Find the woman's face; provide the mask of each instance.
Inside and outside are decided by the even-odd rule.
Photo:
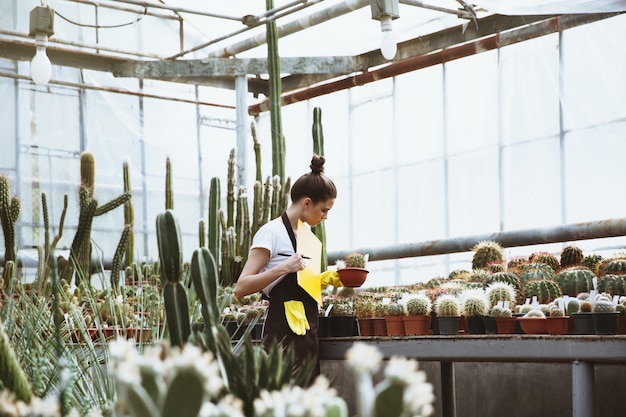
[[[327,218],[329,210],[333,207],[335,199],[333,198],[321,202],[313,203],[311,199],[306,198],[304,204],[303,220],[312,227],[317,225],[323,220]]]

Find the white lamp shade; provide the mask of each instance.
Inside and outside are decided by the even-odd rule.
[[[38,85],[44,85],[48,83],[51,77],[52,70],[51,63],[49,59],[46,54],[45,48],[38,47],[35,55],[31,62],[30,67],[31,77],[34,83]]]

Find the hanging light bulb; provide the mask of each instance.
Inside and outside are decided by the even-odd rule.
[[[381,45],[380,49],[382,54],[384,58],[388,60],[392,60],[395,56],[397,52],[397,42],[392,29],[392,16],[382,16],[380,20],[382,34]]]
[[[30,64],[31,77],[34,83],[38,85],[44,85],[48,83],[51,77],[52,69],[51,63],[46,53],[46,51],[48,36],[42,33],[38,33],[36,36],[36,40],[35,44],[36,48],[36,53]]]
[[[54,11],[48,6],[38,6],[31,10],[30,15],[30,26],[29,35],[35,37],[35,44],[36,52],[30,64],[31,77],[34,83],[39,85],[43,85],[48,83],[51,77],[52,68],[51,63],[47,55],[46,50],[48,42],[48,37],[54,35]]]

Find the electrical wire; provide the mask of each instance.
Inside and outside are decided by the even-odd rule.
[[[70,19],[64,16],[60,13],[54,9],[54,13],[62,19],[66,21],[71,24],[82,27],[92,28],[99,29],[107,29],[118,28],[133,25],[141,21],[146,14],[148,8],[144,8],[144,12],[132,21],[120,24],[112,25],[100,25],[84,24]]]

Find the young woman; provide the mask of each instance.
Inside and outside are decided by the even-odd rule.
[[[262,290],[269,298],[269,306],[264,328],[263,342],[266,347],[277,341],[284,346],[294,345],[296,361],[300,365],[306,360],[316,360],[314,375],[319,374],[318,303],[297,282],[297,272],[305,268],[306,262],[302,254],[296,252],[296,236],[299,220],[313,227],[326,219],[329,211],[333,206],[337,193],[335,185],[323,172],[325,159],[314,154],[310,165],[311,171],[297,179],[290,190],[291,203],[284,214],[262,226],[254,236],[249,255],[236,284],[235,295],[239,298]]]

